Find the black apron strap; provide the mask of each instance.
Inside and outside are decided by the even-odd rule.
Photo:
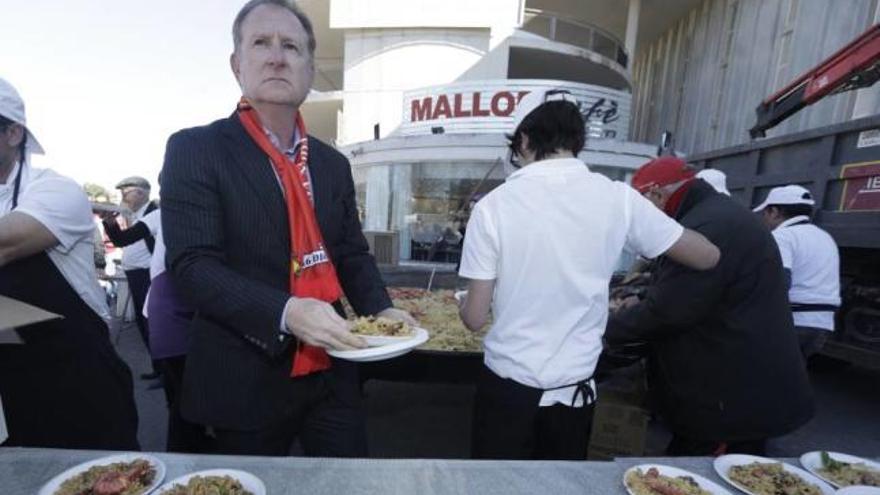
[[[791,303],[790,306],[792,312],[836,312],[839,308],[839,306],[830,304],[813,304]]]
[[[593,381],[593,376],[591,376],[575,383],[542,390],[545,392],[564,389],[572,387],[576,387],[572,398],[571,407],[575,407],[578,397],[581,396],[584,402],[584,407],[596,400],[596,395],[591,382]]]
[[[19,165],[16,177],[14,181],[14,185],[12,203],[12,208],[13,210],[17,207],[20,190],[22,171],[24,167],[24,162],[22,161]]]

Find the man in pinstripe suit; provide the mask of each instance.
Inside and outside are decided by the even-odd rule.
[[[185,419],[211,427],[216,434],[215,452],[233,454],[286,455],[297,436],[308,456],[365,456],[367,446],[355,364],[326,358],[323,349],[351,349],[365,346],[361,338],[351,335],[338,303],[309,297],[292,297],[289,282],[302,269],[289,241],[296,230],[290,196],[302,187],[308,192],[322,239],[322,262],[325,246],[342,290],[357,313],[380,315],[413,322],[409,314],[393,308],[359,225],[349,162],[340,153],[307,134],[297,112],[313,81],[315,40],[310,21],[290,0],[251,0],[239,13],[233,26],[235,49],[230,64],[245,96],[236,114],[206,126],[179,131],[169,139],[163,169],[162,206],[168,265],[181,290],[197,309],[183,383],[182,412]],[[301,184],[287,182],[291,169],[279,168],[279,161],[300,167]],[[256,134],[245,113],[262,125],[264,136]]]

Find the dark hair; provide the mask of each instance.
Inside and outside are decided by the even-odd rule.
[[[813,206],[804,204],[782,204],[774,205],[770,204],[767,208],[776,208],[779,213],[786,219],[789,219],[798,216],[805,216],[812,217],[813,211]]]
[[[577,105],[568,101],[557,101],[545,102],[530,113],[522,122],[512,135],[507,135],[510,141],[509,146],[514,156],[519,156],[519,152],[522,142],[522,135],[527,134],[529,139],[528,148],[535,153],[536,160],[541,160],[560,149],[571,151],[575,156],[583,149],[586,143],[584,119]]]
[[[241,43],[242,39],[241,28],[247,16],[256,8],[263,5],[272,5],[286,9],[295,15],[302,25],[308,36],[308,46],[309,52],[313,57],[316,47],[316,40],[312,23],[303,11],[291,0],[251,0],[243,6],[236,16],[233,25],[232,31],[235,51],[237,51]]]
[[[19,159],[22,163],[27,159],[26,150],[28,134],[27,134],[26,129],[23,133],[22,140],[19,145]],[[11,125],[17,123],[1,115],[0,116],[0,131],[3,131]]]

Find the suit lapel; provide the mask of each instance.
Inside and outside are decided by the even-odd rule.
[[[267,155],[263,153],[248,135],[235,114],[226,121],[222,131],[227,138],[226,145],[234,160],[234,166],[240,167],[239,174],[244,177],[253,190],[254,194],[264,206],[270,218],[276,218],[280,213],[286,225],[286,205],[282,191]]]
[[[322,213],[329,211],[327,207],[332,200],[332,193],[330,179],[327,173],[327,168],[323,162],[323,157],[319,151],[316,140],[310,136],[309,139],[309,161],[308,165],[311,181],[316,219],[321,227],[321,231],[324,232],[323,225],[326,219],[322,218]]]

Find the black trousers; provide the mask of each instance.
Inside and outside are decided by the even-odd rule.
[[[156,360],[157,369],[161,374],[162,382],[167,401],[169,418],[167,432],[166,451],[171,452],[196,453],[206,452],[209,448],[209,439],[206,435],[204,426],[189,422],[182,417],[180,410],[180,397],[186,357],[183,355],[174,357]]]
[[[150,351],[149,342],[148,320],[143,316],[143,309],[148,291],[150,286],[150,273],[148,269],[135,269],[133,270],[126,270],[125,273],[134,306],[136,323],[139,332],[146,347],[148,352]],[[153,370],[158,371],[156,361],[153,359]]]
[[[666,454],[670,456],[711,456],[715,457],[728,454],[745,454],[761,456],[766,455],[766,439],[759,439],[743,441],[726,442],[695,439],[685,437],[675,434],[667,448]]]
[[[503,459],[582,460],[586,459],[594,406],[590,404],[577,408],[559,404],[546,407],[539,407],[542,390],[529,387],[508,379],[501,378],[484,366],[478,378],[474,409],[472,431],[472,456],[477,459]]]
[[[799,345],[803,356],[806,360],[821,350],[831,332],[825,329],[799,326],[796,326],[795,329],[798,339]]]
[[[295,439],[299,439],[305,455],[317,457],[367,457],[366,429],[356,363],[334,360],[331,370],[317,373],[298,378],[282,415],[276,422],[256,431],[245,431],[214,429],[212,453],[232,455],[288,456]]]

